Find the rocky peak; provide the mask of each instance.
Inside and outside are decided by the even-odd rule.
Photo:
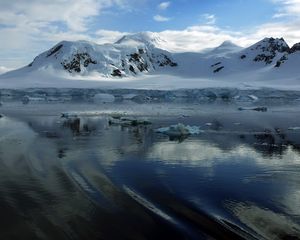
[[[275,67],[279,67],[289,59],[289,55],[294,53],[300,51],[300,43],[297,43],[295,44],[290,48],[289,49],[276,63]]]
[[[295,52],[300,51],[300,43],[298,43],[294,44],[290,49],[289,52],[290,54]]]
[[[276,51],[279,52],[286,52],[289,50],[289,46],[288,45],[283,38],[274,38],[270,37],[272,38],[265,38],[259,42],[250,47],[252,51],[253,50],[261,50],[262,52],[266,52],[275,53]]]
[[[274,59],[277,55],[277,53],[288,53],[290,49],[288,45],[283,38],[264,38],[264,39],[250,47],[250,50],[253,51],[257,52],[257,54],[254,58],[253,61],[258,62],[264,62],[267,64],[272,64]]]

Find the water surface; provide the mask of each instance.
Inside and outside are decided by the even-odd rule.
[[[89,104],[85,103],[67,104],[34,104],[8,103],[1,108],[3,115],[0,121],[0,239],[300,239],[300,130],[298,130],[300,113],[298,105],[280,106],[268,106],[268,112],[238,111],[238,106],[231,104],[147,104]],[[171,139],[166,135],[157,133],[155,129],[178,123],[200,126],[203,131],[200,135]],[[109,125],[110,116],[117,113],[131,117],[148,119],[152,124],[136,126]],[[67,110],[77,112],[77,118],[60,118],[60,113]]]

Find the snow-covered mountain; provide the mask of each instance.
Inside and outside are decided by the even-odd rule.
[[[300,43],[296,44],[290,48],[283,38],[266,38],[247,48],[242,48],[229,41],[226,41],[216,48],[207,50],[200,53],[195,52],[179,53],[172,53],[162,48],[169,44],[156,33],[144,32],[124,36],[115,43],[99,45],[91,42],[83,41],[63,41],[57,44],[53,47],[37,56],[29,65],[17,70],[9,72],[1,76],[0,78],[4,79],[17,77],[30,76],[42,72],[44,75],[49,73],[66,78],[71,77],[81,77],[86,78],[98,76],[102,78],[117,79],[127,77],[137,77],[157,75],[163,76],[164,75],[186,78],[197,78],[213,80],[216,79],[223,79],[229,81],[236,79],[243,79],[244,82],[263,79],[265,80],[280,79],[298,79],[300,75],[300,68],[298,67],[300,60]]]
[[[73,42],[67,41],[63,41],[57,44],[49,50],[44,52],[36,57],[29,65],[21,69],[20,69],[8,74],[14,74],[22,72],[30,72],[38,70],[55,70],[55,71],[68,73],[71,75],[79,75],[86,76],[92,74],[97,74],[108,77],[121,77],[133,75],[137,75],[141,73],[153,72],[163,67],[173,67],[177,66],[173,59],[172,54],[157,47],[162,41],[157,34],[147,32],[125,36],[116,42],[117,43],[100,45],[86,41],[79,41]]]

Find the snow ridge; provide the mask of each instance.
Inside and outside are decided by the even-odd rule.
[[[152,72],[163,67],[175,67],[178,65],[174,61],[171,53],[156,47],[162,41],[157,34],[143,33],[130,35],[125,36],[115,43],[100,45],[86,41],[64,41],[60,42],[50,49],[37,56],[29,65],[17,71],[18,72],[28,72],[40,70],[51,69],[57,70],[59,72],[68,73],[73,76],[76,75],[87,76],[93,74],[97,74],[104,77],[117,77],[134,76],[139,74]]]
[[[124,36],[114,43],[100,45],[86,41],[63,41],[58,43],[50,49],[37,56],[29,65],[17,70],[6,73],[0,76],[3,81],[9,78],[38,78],[48,79],[51,76],[57,78],[62,78],[66,79],[73,78],[89,79],[93,78],[110,79],[120,79],[125,77],[130,78],[135,77],[142,78],[154,76],[165,76],[166,79],[171,76],[184,79],[193,79],[220,80],[224,82],[242,82],[248,84],[253,81],[273,80],[280,81],[284,81],[292,80],[300,83],[300,68],[298,67],[300,60],[300,42],[290,48],[283,38],[265,38],[258,42],[247,48],[242,48],[227,40],[219,46],[206,52],[198,53],[172,53],[164,50],[162,46],[168,43],[156,33],[147,32],[143,32]]]

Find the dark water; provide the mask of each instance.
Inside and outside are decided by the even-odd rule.
[[[0,239],[300,239],[300,130],[288,128],[300,126],[300,118],[299,106],[271,106],[267,112],[238,111],[236,106],[195,105],[191,106],[136,105],[130,106],[73,104],[75,105],[42,104],[28,105],[14,104],[1,107],[5,117],[0,119]],[[169,137],[155,132],[158,127],[179,123],[202,126],[203,133],[171,141]],[[130,126],[110,125],[108,120],[110,114],[116,112],[137,115],[138,118],[146,116],[152,125]],[[77,118],[65,119],[60,117],[59,113],[66,109],[81,111]]]

